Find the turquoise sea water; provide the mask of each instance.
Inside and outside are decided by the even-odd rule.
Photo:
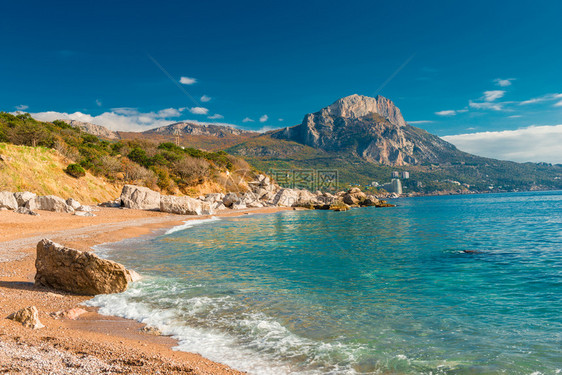
[[[101,307],[102,313],[127,317],[148,323],[179,339],[178,349],[195,352],[253,374],[555,374],[562,373],[562,191],[416,198],[396,200],[397,208],[364,208],[343,212],[317,211],[293,211],[190,223],[168,234],[104,246],[101,253],[138,271],[146,277],[123,294],[98,296],[89,303]]]

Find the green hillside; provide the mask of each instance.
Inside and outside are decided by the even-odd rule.
[[[224,151],[208,152],[193,148],[181,148],[172,143],[157,143],[147,140],[132,140],[108,141],[86,133],[61,121],[43,122],[35,120],[28,114],[14,115],[0,111],[0,142],[31,147],[40,147],[56,150],[62,157],[67,165],[77,163],[76,170],[84,169],[94,176],[105,179],[110,183],[120,185],[127,183],[139,184],[164,192],[196,195],[207,192],[237,189],[247,176],[251,167],[243,160],[228,154]],[[244,171],[239,177],[235,172],[240,170]]]

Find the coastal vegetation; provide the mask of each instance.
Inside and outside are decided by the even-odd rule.
[[[141,140],[136,139],[113,141],[104,140],[85,132],[62,121],[44,122],[35,120],[28,114],[14,115],[0,111],[0,142],[31,147],[42,147],[58,151],[67,161],[64,171],[75,178],[83,177],[86,171],[97,177],[102,177],[110,183],[116,184],[131,183],[143,185],[164,192],[195,195],[203,191],[220,191],[226,188],[236,189],[238,184],[243,184],[245,176],[252,168],[243,160],[228,154],[224,151],[210,152],[188,147],[180,147],[171,142],[157,143],[145,139]],[[238,171],[243,171],[239,176]]]

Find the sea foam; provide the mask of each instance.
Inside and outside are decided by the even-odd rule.
[[[214,216],[208,219],[198,219],[188,220],[184,222],[184,224],[173,227],[169,229],[165,232],[165,235],[167,235],[193,227],[199,225],[206,223],[220,220],[220,218],[214,217]]]

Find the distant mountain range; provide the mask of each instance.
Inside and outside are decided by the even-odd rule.
[[[217,124],[202,124],[188,121],[176,123],[142,132],[112,132],[97,125],[73,122],[73,125],[98,136],[110,139],[142,139],[162,142],[174,140],[179,131],[182,146],[202,148],[213,151],[222,150],[241,156],[256,167],[265,171],[272,169],[338,169],[341,184],[367,184],[373,181],[388,181],[392,170],[410,171],[413,179],[405,185],[411,191],[455,190],[460,186],[464,189],[470,188],[478,191],[525,190],[545,188],[562,188],[562,166],[552,166],[541,163],[517,163],[480,157],[463,152],[444,140],[421,129],[410,125],[405,121],[398,107],[390,100],[381,96],[375,98],[351,94],[316,112],[307,114],[300,125],[260,133]]]

